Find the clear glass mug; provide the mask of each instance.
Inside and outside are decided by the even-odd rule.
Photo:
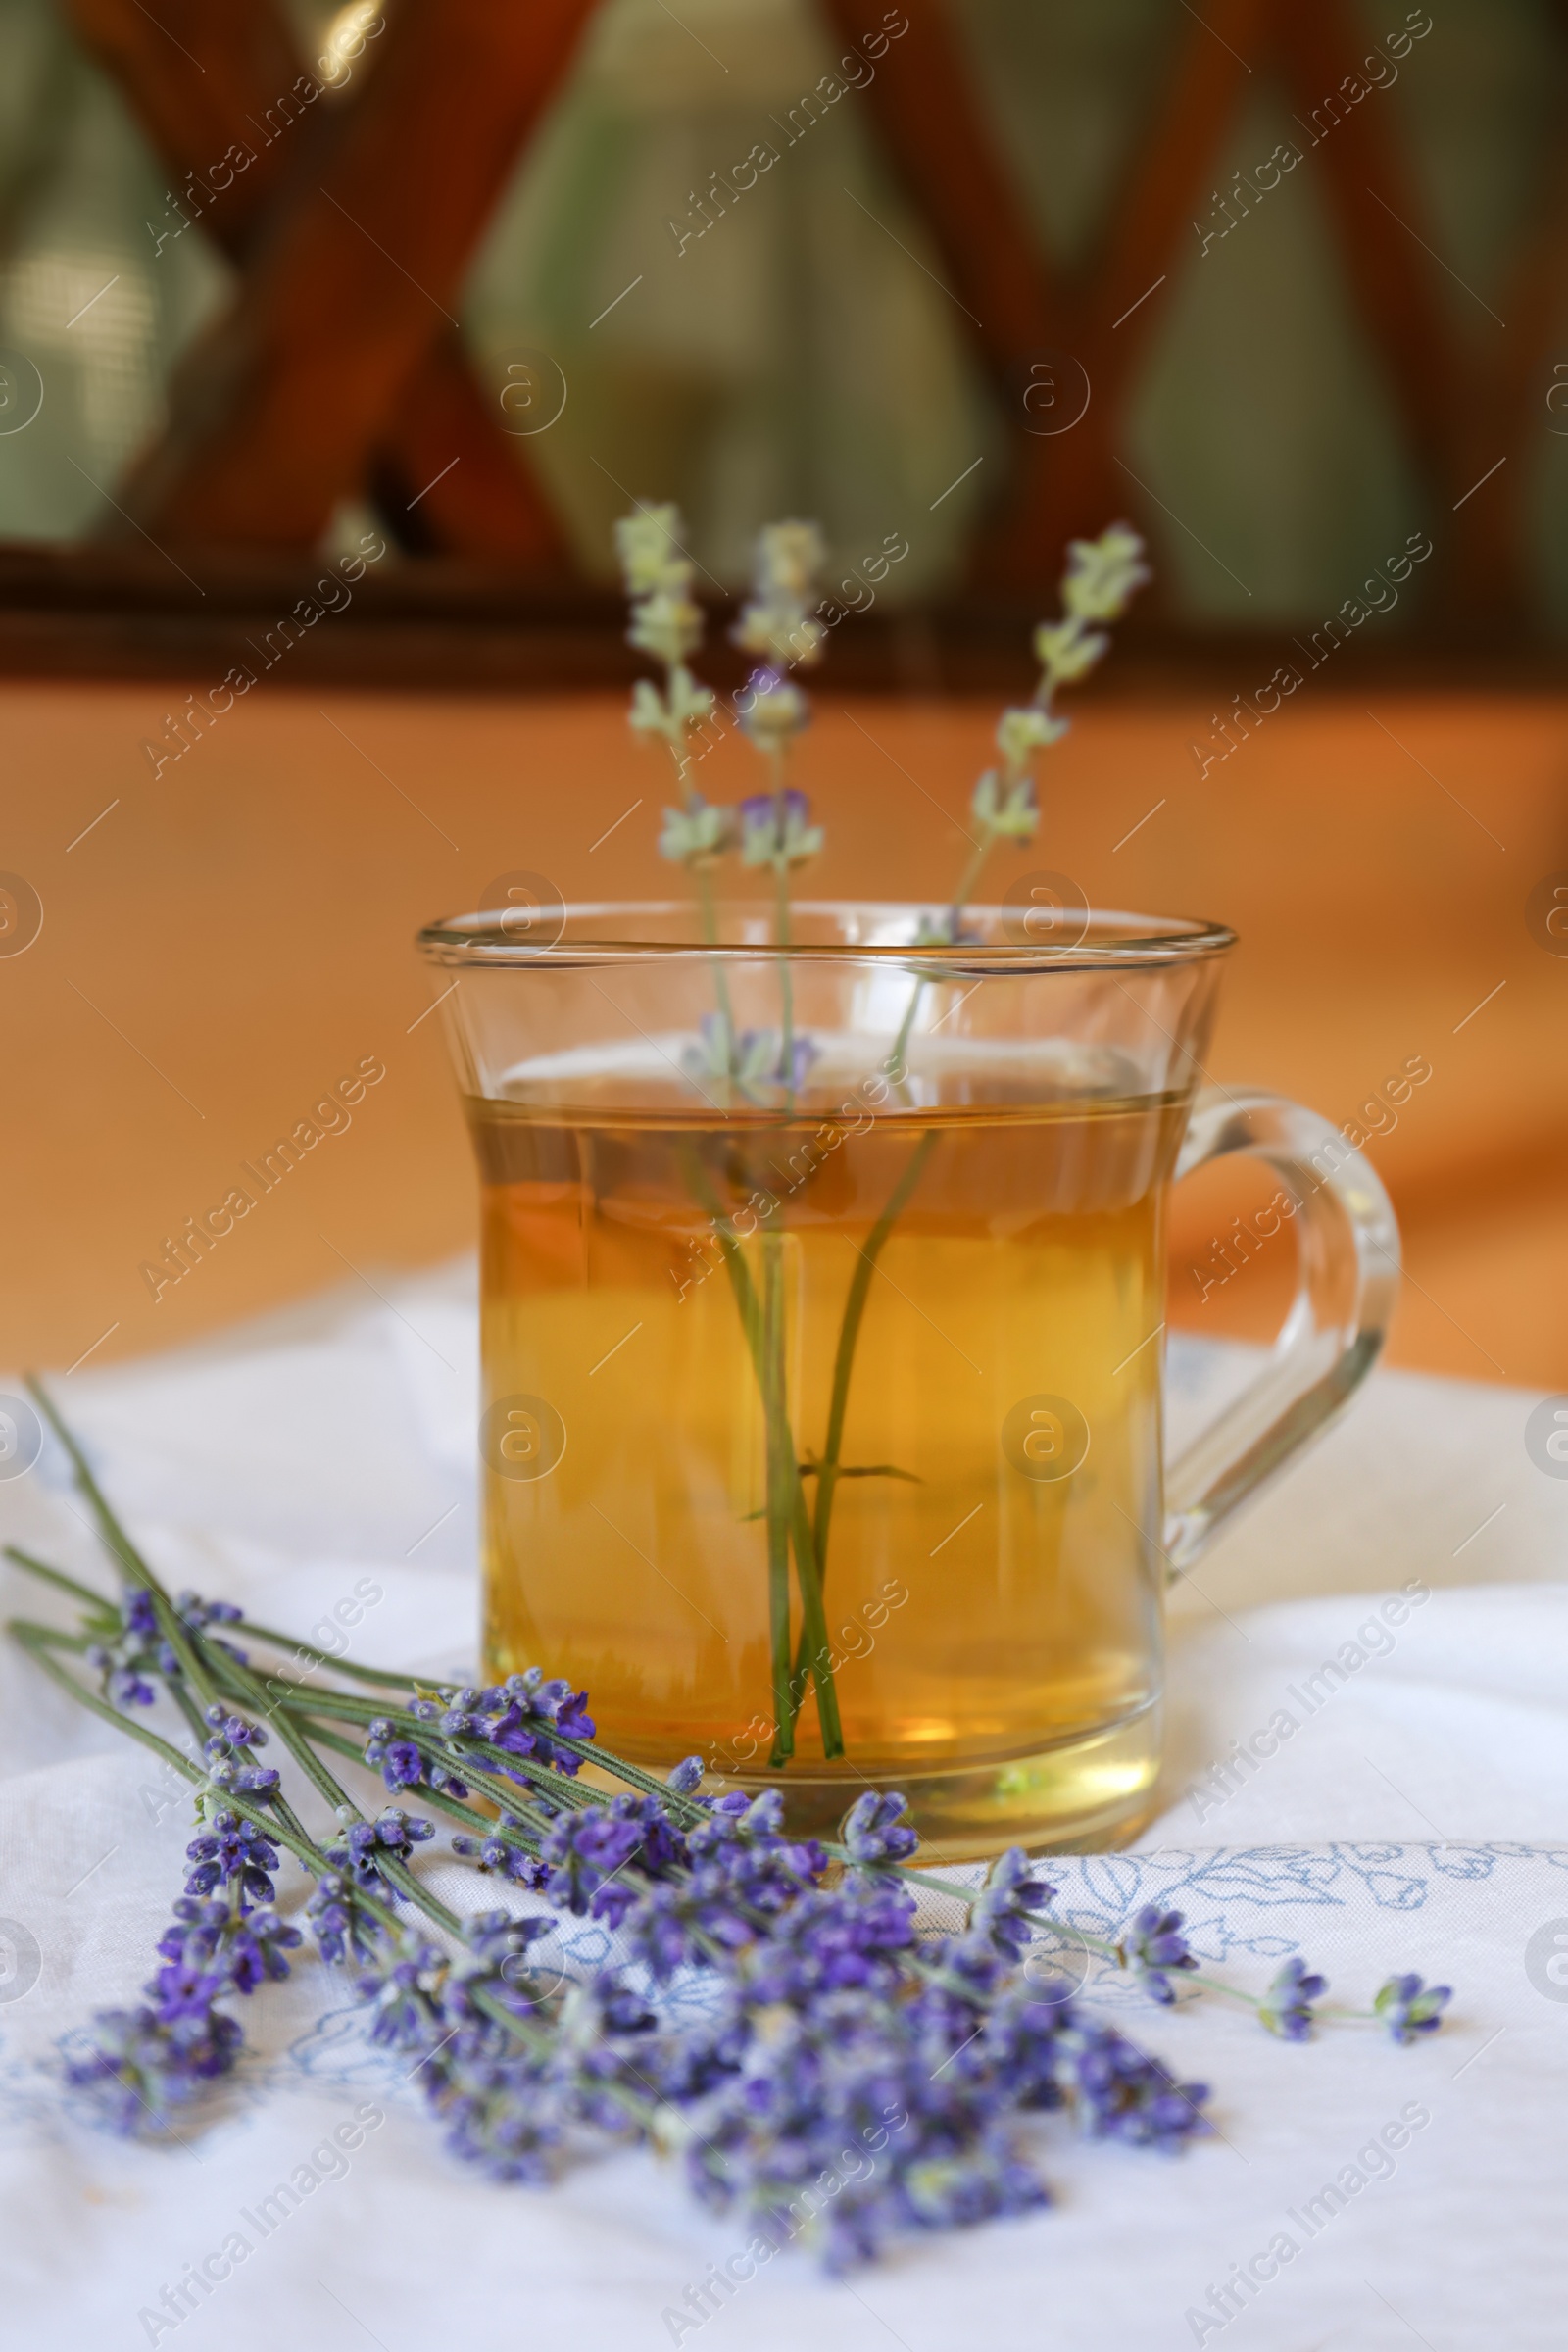
[[[968,909],[960,945],[923,946],[921,909],[869,904],[798,906],[782,948],[768,907],[724,906],[703,940],[686,906],[551,907],[464,915],[425,930],[481,1172],[485,1647],[495,1676],[538,1663],[583,1687],[609,1743],[661,1768],[695,1750],[739,1786],[780,1785],[801,1829],[829,1829],[866,1784],[902,1788],[934,1854],[1102,1844],[1130,1835],[1151,1810],[1160,1762],[1163,1584],[1344,1405],[1379,1351],[1398,1271],[1398,1234],[1377,1174],[1323,1119],[1273,1096],[1199,1087],[1230,931],[1214,924],[1088,911],[1037,938],[1038,913]],[[1208,1160],[1240,1151],[1271,1163],[1297,1236],[1298,1292],[1263,1376],[1170,1466],[1163,1459],[1164,1211],[1169,1184]]]

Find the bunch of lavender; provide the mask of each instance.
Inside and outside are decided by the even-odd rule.
[[[662,1780],[599,1746],[583,1694],[534,1669],[496,1686],[430,1690],[397,1673],[340,1663],[284,1634],[181,1594],[178,1608],[122,1528],[42,1388],[32,1385],[126,1584],[117,1603],[15,1548],[9,1555],[78,1604],[78,1632],[17,1620],[9,1630],[44,1673],[191,1782],[199,1815],[190,1871],[143,2008],[99,2016],[92,2052],[70,2062],[69,2078],[120,2131],[159,2132],[238,2062],[242,2034],[228,2002],[285,1975],[301,1936],[273,1907],[279,1853],[288,1851],[315,1883],[306,1910],[321,1959],[349,1975],[376,2040],[402,2054],[456,2151],[503,2180],[546,2180],[584,2135],[674,2148],[701,2198],[741,2212],[775,2244],[803,2234],[834,2268],[870,2257],[892,2237],[1023,2211],[1047,2199],[1023,2127],[1037,2111],[1059,2110],[1084,2131],[1172,2152],[1202,2133],[1205,2096],[1030,1971],[1042,1930],[1098,1951],[1168,2001],[1172,1970],[1196,1973],[1178,1913],[1141,1912],[1115,1944],[1081,1936],[1051,1912],[1054,1892],[1016,1849],[1001,1857],[975,1891],[921,1876],[902,1796],[868,1790],[851,1809],[836,1843],[792,1837],[780,1793],[706,1792],[696,1757]],[[460,1825],[451,1846],[482,1872],[535,1891],[554,1911],[459,1917],[412,1868],[435,1823],[396,1804],[370,1817],[337,1777],[341,1759],[377,1771],[388,1788]],[[618,1932],[628,1960],[569,1978],[537,1954],[563,1915],[594,1917]],[[1435,2032],[1449,1992],[1408,1974],[1388,1981],[1369,2015],[1402,2043]],[[1217,1983],[1293,2039],[1305,2036],[1324,1983],[1295,1960],[1262,1997]],[[135,1642],[139,1675],[203,1742],[199,1761],[153,1731],[117,1659]],[[328,1809],[331,1827],[313,1834],[272,1770],[245,1761],[269,1741],[265,1715],[304,1788]],[[914,1886],[933,1886],[967,1909],[957,1934],[920,1935]],[[661,2006],[664,1986],[698,1971],[713,1995],[700,2024],[681,2025]],[[253,1659],[257,1650],[310,1658],[341,1680],[300,1682]],[[96,1689],[70,1669],[73,1654],[96,1672]],[[242,1631],[246,1650],[211,1629]]]

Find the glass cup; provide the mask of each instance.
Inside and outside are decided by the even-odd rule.
[[[686,906],[561,906],[541,886],[531,900],[427,928],[481,1176],[485,1655],[495,1678],[536,1664],[584,1688],[607,1742],[652,1767],[692,1754],[747,1789],[778,1785],[801,1831],[828,1831],[866,1785],[903,1789],[933,1855],[1102,1844],[1128,1837],[1151,1812],[1160,1759],[1163,1584],[1348,1401],[1379,1351],[1398,1271],[1398,1236],[1378,1176],[1325,1120],[1271,1095],[1200,1086],[1230,931],[1212,923],[1039,906],[967,909],[958,944],[922,944],[932,926],[914,906],[797,906],[785,946],[765,906],[720,906],[705,939]],[[1298,1243],[1296,1299],[1260,1377],[1171,1465],[1163,1459],[1164,1204],[1173,1180],[1234,1152],[1269,1162]]]

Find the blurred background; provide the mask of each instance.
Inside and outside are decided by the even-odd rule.
[[[1408,1243],[1393,1360],[1479,1380],[1568,1390],[1568,10],[1549,0],[398,0],[332,11],[296,0],[0,0],[0,1036],[4,1036],[5,1361],[70,1365],[164,1348],[273,1304],[453,1253],[473,1237],[472,1174],[413,930],[526,867],[570,896],[657,895],[661,772],[630,740],[610,525],[635,499],[681,501],[714,622],[705,676],[737,682],[724,626],[759,523],[791,512],[821,517],[834,619],[802,771],[829,832],[820,892],[936,898],[950,888],[999,697],[1030,685],[1030,625],[1053,609],[1064,539],[1125,514],[1151,539],[1157,579],[1048,763],[1040,856],[1102,904],[1221,916],[1240,930],[1213,1073],[1275,1086],[1368,1133]],[[1270,1329],[1289,1267],[1218,1255],[1252,1198],[1234,1169],[1188,1190],[1173,1238],[1172,1319],[1217,1334]],[[387,1072],[281,1189],[156,1303],[139,1270],[365,1057]],[[726,739],[702,779],[711,798],[750,788],[749,747]]]

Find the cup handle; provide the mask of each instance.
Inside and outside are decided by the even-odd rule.
[[[1196,1562],[1222,1525],[1337,1417],[1373,1365],[1386,1334],[1401,1270],[1398,1229],[1387,1194],[1371,1163],[1319,1115],[1271,1093],[1205,1088],[1197,1096],[1175,1171],[1175,1181],[1222,1156],[1242,1152],[1269,1162],[1291,1206],[1275,1212],[1296,1225],[1298,1286],[1265,1370],[1167,1469],[1164,1549],[1175,1573]]]

